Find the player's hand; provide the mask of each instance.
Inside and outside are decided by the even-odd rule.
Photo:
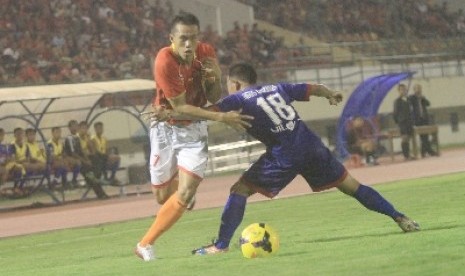
[[[338,103],[342,102],[343,98],[343,97],[342,93],[338,91],[334,91],[331,96],[328,97],[328,98],[330,105],[338,105]]]
[[[211,58],[206,58],[202,63],[201,73],[202,75],[202,80],[207,83],[214,83],[215,81],[220,79],[221,75],[221,70],[218,63],[215,60]]]
[[[254,119],[254,117],[252,116],[240,114],[241,110],[238,111],[231,111],[224,113],[222,113],[221,119],[220,121],[227,124],[233,128],[239,131],[245,131],[247,127],[248,128],[252,126],[251,125],[249,121]]]
[[[151,110],[146,112],[141,113],[142,116],[146,116],[144,118],[145,120],[149,120],[150,122],[154,121],[163,122],[168,120],[172,118],[172,110],[166,109],[165,106],[153,106]]]

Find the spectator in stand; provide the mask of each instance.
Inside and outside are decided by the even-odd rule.
[[[78,0],[74,1],[16,0],[4,5],[0,22],[2,61],[4,85],[24,84],[23,77],[30,84],[94,81],[122,78],[151,78],[150,61],[153,53],[162,48],[169,32],[167,22],[171,21],[174,9],[171,1],[98,1]],[[460,13],[452,14],[447,10],[447,6],[436,6],[424,1],[404,1],[396,0],[391,2],[366,0],[329,0],[325,1],[291,0],[279,1],[251,0],[241,0],[241,2],[252,5],[257,18],[302,34],[325,39],[332,43],[336,37],[340,41],[369,41],[374,38],[391,39],[400,34],[406,35],[412,38],[428,37],[432,34],[442,37],[465,33],[465,23]],[[246,59],[252,63],[264,67],[275,65],[276,56],[282,48],[281,39],[272,34],[257,29],[255,25],[249,30],[247,25],[240,26],[239,21],[235,28],[224,37],[213,36],[211,42],[218,50],[218,57],[225,67],[235,62]],[[424,48],[439,51],[451,45],[445,43],[428,43],[424,46],[413,44],[410,53]],[[144,58],[138,66],[127,66],[137,47]],[[70,69],[68,63],[61,63],[62,58],[68,58],[74,61]],[[113,50],[124,53],[115,58]],[[62,30],[50,35],[49,30]],[[204,36],[211,34],[211,29],[207,29]],[[79,63],[73,60],[79,56]],[[377,50],[382,55],[385,50]],[[87,68],[93,72],[85,72]],[[274,12],[278,8],[280,13]]]

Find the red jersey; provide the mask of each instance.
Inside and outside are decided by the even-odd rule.
[[[191,105],[201,107],[207,103],[206,95],[201,82],[201,74],[202,62],[207,58],[216,58],[215,50],[212,46],[206,43],[199,42],[195,51],[195,55],[194,59],[190,65],[186,64],[172,51],[171,47],[165,47],[160,50],[157,55],[154,62],[154,76],[156,84],[156,96],[152,105],[163,105],[169,108],[172,108],[167,99],[176,97],[186,91],[186,102]]]

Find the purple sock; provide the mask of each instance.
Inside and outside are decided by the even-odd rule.
[[[219,230],[218,239],[215,243],[215,246],[220,249],[228,248],[231,239],[235,231],[240,224],[242,220],[244,215],[247,198],[244,196],[236,194],[230,194],[227,202],[224,208],[223,213],[221,219],[221,225]]]
[[[394,219],[400,216],[403,216],[403,214],[399,212],[385,199],[375,190],[372,188],[364,185],[360,185],[353,197],[357,199],[363,206],[370,210],[375,211],[388,216]]]

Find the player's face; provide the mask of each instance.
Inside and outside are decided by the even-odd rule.
[[[79,127],[78,123],[72,123],[69,127],[70,132],[73,134],[74,134],[78,131]]]
[[[14,138],[15,136],[16,141],[21,142],[23,141],[24,136],[24,132],[23,130],[19,130],[14,133]]]
[[[99,126],[101,125],[97,126],[94,128],[96,134],[99,135],[103,134],[103,126]]]
[[[35,132],[28,132],[27,135],[27,141],[31,143],[32,142],[34,142],[36,137],[34,136],[36,136]]]
[[[61,129],[57,129],[53,131],[52,135],[55,140],[59,140],[61,137]]]
[[[195,52],[198,42],[199,28],[195,25],[191,25],[177,24],[173,31],[170,35],[170,39],[173,47],[173,51],[177,54],[184,60],[189,62],[193,60]]]
[[[233,94],[238,91],[239,82],[229,77],[227,79],[227,89],[229,94]]]
[[[80,125],[79,128],[79,132],[82,136],[83,135],[87,134],[88,130],[88,126],[86,125]]]
[[[405,86],[400,86],[398,87],[399,95],[402,96],[406,96],[407,94],[407,90]]]

